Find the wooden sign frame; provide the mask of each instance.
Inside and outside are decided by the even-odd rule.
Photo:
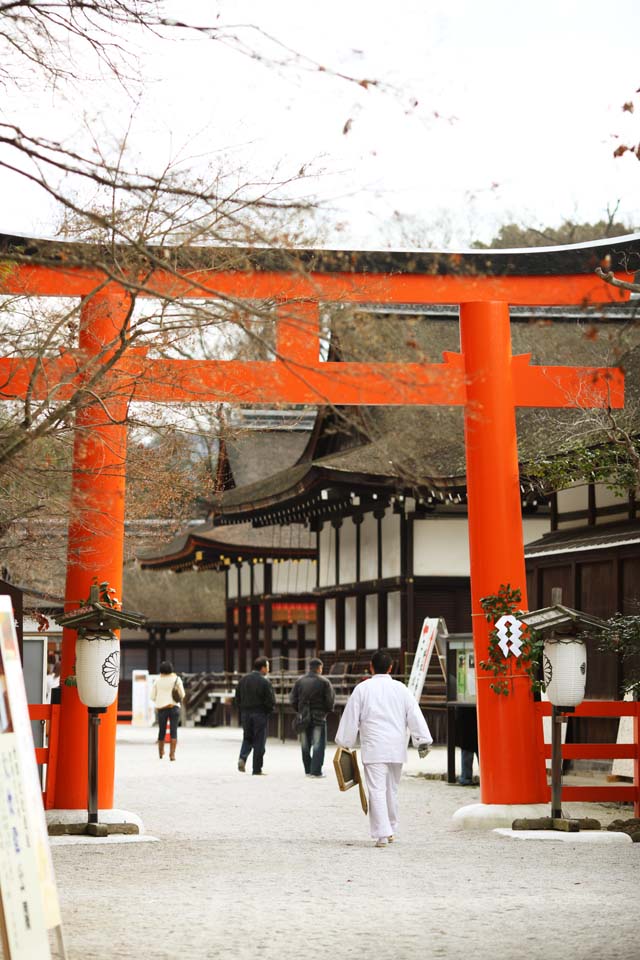
[[[368,812],[368,802],[358,763],[356,750],[352,751],[342,747],[338,747],[333,759],[333,764],[338,782],[339,789],[344,792],[356,786],[358,787],[362,810],[366,815]]]

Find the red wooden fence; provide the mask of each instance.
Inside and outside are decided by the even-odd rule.
[[[45,809],[51,809],[53,805],[56,775],[56,762],[58,747],[60,705],[42,704],[29,704],[29,715],[31,720],[47,721],[48,725],[47,747],[35,749],[36,760],[39,765],[46,766],[46,774],[45,789],[43,793],[43,800]]]
[[[593,802],[625,801],[634,803],[634,816],[640,817],[640,702],[628,701],[583,701],[570,716],[579,717],[607,717],[611,718],[629,716],[633,718],[633,742],[629,744],[605,743],[574,743],[562,745],[562,759],[633,759],[633,783],[628,785],[594,786],[562,786],[562,801]],[[548,701],[535,704],[540,717],[551,715],[551,705]],[[547,759],[551,757],[551,744],[544,744],[544,755]]]

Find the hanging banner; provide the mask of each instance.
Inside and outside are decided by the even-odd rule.
[[[52,861],[24,680],[19,653],[12,606],[9,597],[0,596],[0,697],[2,704],[0,711],[0,739],[2,746],[0,773],[0,790],[2,794],[2,829],[9,832],[10,842],[3,834],[2,861],[7,853],[14,858],[13,864],[3,864],[3,871],[0,875],[0,887],[7,938],[17,931],[15,909],[16,898],[28,896],[28,907],[23,906],[22,915],[25,919],[24,937],[45,936],[38,953],[29,948],[24,954],[13,948],[9,954],[10,960],[25,957],[50,958],[47,930],[55,928],[60,932],[61,917]],[[21,810],[22,832],[17,834],[12,809]],[[29,879],[31,870],[24,865],[29,861],[33,863],[36,878],[35,887]],[[13,885],[17,875],[25,886],[17,892]]]
[[[438,647],[438,655],[442,657],[443,653],[438,642],[440,636],[445,638],[448,634],[445,622],[442,618],[424,618],[419,640],[414,658],[411,672],[407,687],[410,692],[419,703],[421,697],[434,648]]]

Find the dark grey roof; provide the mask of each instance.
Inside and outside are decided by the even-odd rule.
[[[607,257],[612,270],[634,270],[640,268],[640,236],[619,237],[581,244],[542,248],[448,251],[376,251],[332,250],[273,247],[175,246],[147,247],[144,253],[123,245],[109,246],[69,241],[48,240],[11,234],[0,234],[0,254],[21,261],[64,266],[70,268],[99,260],[108,266],[115,261],[120,268],[122,254],[126,252],[128,264],[133,264],[135,255],[141,264],[162,262],[175,269],[198,269],[277,272],[303,270],[324,273],[374,273],[392,274],[403,273],[458,276],[500,276],[590,274]]]
[[[198,622],[225,622],[225,574],[211,570],[187,571],[178,575],[169,570],[146,571],[134,562],[126,564],[123,573],[123,604],[143,613],[150,622],[169,622],[198,624]]]
[[[529,543],[525,547],[525,555],[527,559],[562,554],[607,549],[623,546],[630,546],[640,543],[640,520],[622,523],[592,526],[588,528],[584,528],[555,531],[546,535],[540,539]]]
[[[310,436],[310,430],[254,430],[243,431],[237,438],[227,441],[227,454],[233,477],[237,487],[264,480],[272,473],[274,461],[283,466],[290,466],[295,464],[303,454]]]
[[[181,561],[190,565],[197,550],[205,553],[205,562],[209,557],[213,562],[223,556],[234,561],[240,556],[251,557],[282,557],[299,558],[310,557],[316,553],[316,543],[314,534],[300,526],[254,528],[250,523],[223,526],[208,524],[192,526],[168,543],[139,553],[137,558],[144,567],[161,566],[171,558],[172,566]]]

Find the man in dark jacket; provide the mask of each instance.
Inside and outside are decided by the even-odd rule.
[[[269,661],[263,657],[254,660],[253,671],[242,678],[237,685],[235,697],[243,730],[243,737],[238,764],[238,771],[245,772],[248,756],[253,749],[253,775],[264,775],[262,769],[266,743],[268,718],[275,708],[275,695],[271,684],[267,677],[269,670]]]
[[[290,702],[296,712],[296,726],[299,736],[305,773],[310,778],[320,778],[325,776],[322,771],[327,735],[326,716],[333,710],[335,699],[334,689],[329,680],[322,676],[323,664],[320,659],[315,658],[310,661],[308,673],[297,680],[290,695]]]

